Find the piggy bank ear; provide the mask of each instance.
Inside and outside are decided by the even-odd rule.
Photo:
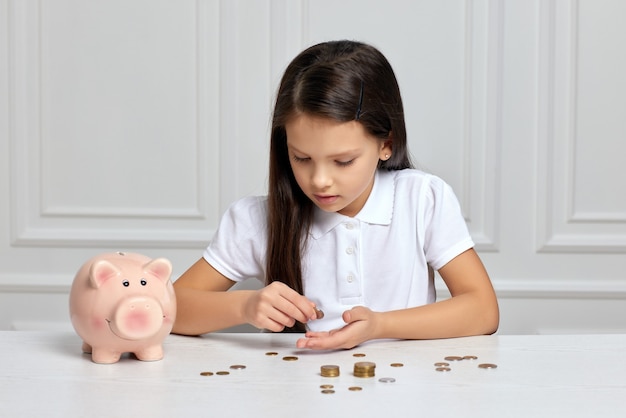
[[[165,282],[169,279],[172,272],[172,266],[169,260],[162,258],[157,258],[144,265],[143,268],[144,272],[150,273]]]
[[[104,283],[111,278],[120,276],[121,274],[120,270],[114,265],[108,261],[104,260],[100,260],[91,265],[90,272],[90,280],[94,287],[98,288]]]

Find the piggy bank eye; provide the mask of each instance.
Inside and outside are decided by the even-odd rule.
[[[123,280],[123,285],[124,287],[128,287],[129,285],[129,281],[125,280],[124,282]]]
[[[148,282],[144,279],[140,279],[142,280],[140,282],[142,286],[145,286],[147,283]]]

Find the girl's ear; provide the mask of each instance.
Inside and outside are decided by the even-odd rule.
[[[389,139],[385,140],[382,145],[380,149],[379,156],[380,159],[384,161],[388,160],[391,156],[392,152],[392,133],[389,134]]]

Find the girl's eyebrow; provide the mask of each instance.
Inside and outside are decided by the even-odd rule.
[[[354,150],[350,150],[344,151],[340,153],[334,154],[327,157],[331,158],[338,158],[342,157],[351,156],[355,154],[357,154],[361,151],[356,149]]]
[[[361,151],[358,149],[351,149],[349,150],[341,151],[341,152],[326,156],[328,157],[326,158],[336,158],[348,156],[351,156],[355,154],[357,154]],[[288,144],[288,148],[295,152],[296,152],[309,155],[305,152],[301,151],[295,147],[292,146]]]

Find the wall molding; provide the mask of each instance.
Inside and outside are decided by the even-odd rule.
[[[561,299],[568,300],[572,299],[601,300],[605,299],[626,300],[626,283],[617,281],[592,279],[576,280],[544,279],[540,280],[533,278],[518,279],[494,278],[492,282],[499,299]],[[449,297],[449,292],[443,283],[438,283],[436,289],[439,297]]]
[[[537,221],[536,228],[537,252],[544,253],[558,252],[569,253],[626,253],[626,214],[579,212],[574,208],[575,180],[577,97],[579,33],[579,0],[560,1],[547,0],[539,2],[538,98],[537,171]]]
[[[210,91],[216,91],[219,82],[208,78],[217,74],[209,57],[216,55],[208,41],[212,36],[210,30],[217,30],[218,17],[206,2],[196,2],[196,84],[197,88],[194,148],[197,170],[194,174],[195,192],[195,205],[188,207],[112,207],[51,205],[47,202],[43,166],[44,139],[42,131],[42,13],[43,3],[31,0],[23,1],[9,0],[9,90],[10,132],[8,140],[10,149],[10,183],[11,244],[17,247],[73,247],[78,246],[99,247],[122,246],[130,248],[142,247],[155,248],[196,248],[204,246],[212,234],[211,226],[217,223],[217,203],[209,201],[208,190],[217,188],[217,176],[211,174],[211,170],[216,170],[216,159],[209,151],[210,144],[217,146],[219,135],[209,131],[219,124],[206,120],[205,114],[219,121],[217,98]]]
[[[35,293],[50,294],[69,294],[73,277],[68,277],[68,275],[48,275],[24,274],[12,274],[4,273],[0,275],[0,294],[11,293],[22,293],[31,294]]]
[[[464,120],[463,145],[464,151],[463,170],[463,184],[461,192],[462,209],[478,251],[487,252],[499,252],[499,239],[500,203],[499,198],[501,173],[502,107],[503,43],[503,33],[504,15],[502,2],[494,0],[483,2],[469,0],[465,5],[465,33]]]

